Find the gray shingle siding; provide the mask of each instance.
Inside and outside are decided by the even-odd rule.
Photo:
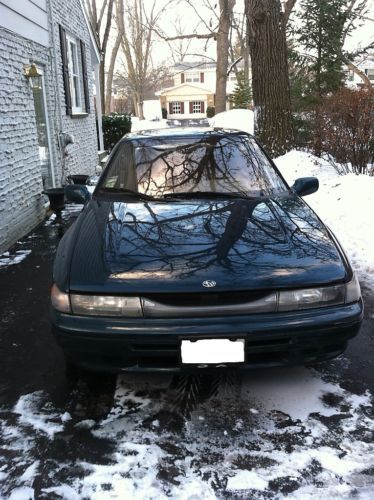
[[[41,221],[45,214],[41,169],[39,159],[33,94],[27,79],[23,76],[23,66],[35,62],[43,68],[47,103],[47,110],[51,139],[51,155],[57,187],[62,178],[61,163],[62,155],[58,145],[58,132],[67,132],[73,135],[75,140],[74,144],[68,146],[65,161],[67,175],[78,173],[93,174],[97,160],[97,145],[95,116],[92,89],[92,73],[89,32],[84,19],[79,0],[67,0],[63,2],[56,0],[51,0],[54,22],[54,33],[57,75],[51,49],[38,44],[0,27],[0,215],[0,254]],[[58,24],[62,24],[70,34],[84,41],[86,49],[87,69],[91,108],[91,112],[85,117],[71,117],[66,114]],[[62,125],[61,129],[58,108],[61,109]],[[52,47],[52,36],[49,43]]]
[[[44,217],[44,205],[42,193],[42,182],[35,121],[35,112],[32,91],[26,79],[23,75],[23,66],[33,60],[47,67],[49,60],[48,50],[34,42],[24,39],[0,28],[0,190],[0,250],[4,250],[21,236],[30,230]]]
[[[91,56],[89,48],[90,41],[89,34],[81,9],[79,0],[70,0],[66,2],[55,0],[52,2],[53,7],[55,50],[57,57],[58,76],[61,107],[63,126],[63,131],[73,134],[75,140],[74,144],[68,146],[68,155],[66,158],[66,169],[68,174],[74,174],[78,173],[89,174],[93,174],[97,159],[97,144],[95,116],[92,89],[93,86],[91,66]],[[66,116],[65,97],[62,73],[62,62],[58,24],[60,24],[66,29],[67,33],[79,39],[82,39],[85,44],[87,65],[88,85],[90,95],[91,111],[86,118]],[[82,101],[84,101],[83,87],[81,90]]]

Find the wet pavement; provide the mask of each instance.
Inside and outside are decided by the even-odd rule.
[[[66,368],[63,357],[50,332],[48,310],[54,253],[62,234],[78,214],[76,206],[63,213],[62,223],[49,220],[15,245],[8,256],[0,260],[0,350],[2,374],[0,385],[0,498],[26,499],[33,498],[179,498],[190,499],[215,498],[374,498],[374,413],[372,403],[374,391],[374,291],[365,290],[365,321],[360,335],[352,341],[344,356],[315,368],[292,368],[255,371],[242,375],[232,372],[222,372],[215,376],[115,375],[91,374]]]

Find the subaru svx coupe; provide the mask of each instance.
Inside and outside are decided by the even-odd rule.
[[[253,136],[241,131],[215,128],[176,128],[143,132],[126,135],[114,148],[92,196],[73,225],[66,231],[59,245],[55,259],[51,297],[53,331],[69,362],[83,368],[106,371],[170,371],[245,368],[299,364],[312,364],[332,358],[343,352],[349,340],[359,332],[364,312],[359,283],[339,242],[301,197],[318,190],[318,180],[313,177],[298,178],[290,188],[272,161]],[[87,187],[71,186],[67,198],[86,200]]]

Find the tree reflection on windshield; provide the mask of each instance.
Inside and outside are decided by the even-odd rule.
[[[167,194],[200,192],[217,193],[237,193],[244,196],[270,196],[287,190],[286,186],[255,141],[245,134],[238,133],[229,136],[215,135],[204,137],[201,141],[191,138],[161,138],[135,142],[130,154],[128,141],[123,143],[112,160],[102,184],[107,189],[131,189],[160,199]]]

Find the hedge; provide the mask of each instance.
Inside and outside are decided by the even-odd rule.
[[[114,146],[123,136],[131,131],[131,118],[129,115],[113,113],[111,115],[102,115],[102,123],[104,144],[104,148],[110,151]]]

